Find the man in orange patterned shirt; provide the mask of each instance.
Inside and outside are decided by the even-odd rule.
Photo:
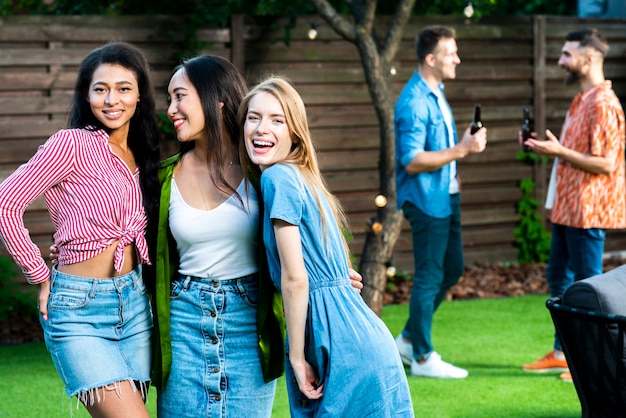
[[[578,83],[581,90],[573,100],[562,128],[560,141],[550,130],[546,130],[546,140],[541,140],[535,132],[525,144],[538,154],[555,157],[546,206],[551,212],[552,232],[550,257],[547,268],[547,278],[551,296],[560,296],[571,283],[602,273],[605,229],[626,228],[626,184],[624,150],[626,137],[624,112],[609,80],[604,79],[603,62],[609,48],[605,40],[596,29],[585,29],[568,34],[558,63],[566,72],[566,84]],[[525,371],[537,372],[560,371],[562,380],[572,381],[560,342],[555,335],[554,349],[535,363],[523,365]]]

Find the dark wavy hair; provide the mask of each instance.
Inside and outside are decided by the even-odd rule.
[[[148,220],[147,236],[151,249],[155,241],[160,190],[157,173],[160,156],[159,149],[159,134],[156,122],[155,95],[149,64],[143,52],[137,47],[125,42],[117,42],[108,43],[91,51],[81,62],[74,91],[74,95],[68,121],[68,128],[99,129],[108,130],[96,117],[93,113],[87,98],[93,75],[99,66],[103,64],[110,64],[119,65],[133,72],[137,78],[140,100],[137,104],[136,110],[130,121],[128,140],[128,145],[132,152],[140,171],[140,183],[143,197],[144,207]],[[150,258],[154,262],[153,251]]]
[[[183,69],[188,79],[199,95],[205,120],[205,130],[209,141],[207,160],[213,183],[219,190],[238,196],[234,187],[228,184],[224,176],[224,163],[238,157],[238,145],[242,130],[237,117],[239,106],[248,89],[245,80],[235,65],[220,56],[205,54],[184,61],[174,71]],[[183,154],[194,147],[194,142],[182,142],[179,150]],[[224,104],[222,108],[218,107],[220,102]]]

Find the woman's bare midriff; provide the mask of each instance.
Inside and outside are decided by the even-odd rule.
[[[134,244],[127,245],[124,249],[124,261],[122,269],[120,272],[115,271],[114,264],[114,253],[118,242],[115,242],[104,251],[93,258],[75,264],[61,265],[57,266],[58,271],[75,276],[94,278],[108,278],[128,274],[136,268],[137,264],[137,259],[136,250]]]

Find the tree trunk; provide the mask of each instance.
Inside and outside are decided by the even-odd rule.
[[[364,287],[362,291],[362,296],[368,305],[377,315],[381,316],[387,280],[387,266],[392,256],[394,246],[400,234],[403,216],[401,212],[395,210],[395,208],[391,208],[386,210],[380,210],[385,212],[382,216],[383,232],[377,235],[373,233],[368,233],[364,246],[359,267],[360,274],[363,276]]]
[[[350,22],[342,16],[338,15],[333,6],[326,0],[311,0],[324,20],[341,36],[356,46],[360,55],[368,87],[379,123],[380,131],[380,150],[379,165],[380,193],[386,197],[387,203],[385,207],[377,209],[375,221],[382,223],[382,231],[368,232],[365,242],[359,267],[364,285],[362,296],[370,308],[380,316],[384,298],[387,278],[386,274],[388,263],[391,259],[394,247],[400,233],[403,217],[402,213],[396,210],[395,164],[395,141],[393,121],[395,98],[392,87],[391,74],[391,63],[399,47],[403,30],[416,0],[399,0],[395,13],[384,39],[377,39],[374,21],[377,0],[354,0],[347,3],[355,22]]]
[[[369,231],[366,238],[359,267],[359,271],[363,277],[364,287],[362,295],[369,307],[381,316],[387,279],[386,271],[396,242],[400,234],[402,221],[402,213],[396,210],[395,159],[395,141],[393,120],[394,110],[394,104],[390,68],[390,64],[382,59],[380,54],[372,37],[360,35],[362,31],[357,30],[357,44],[365,74],[366,79],[377,117],[379,121],[380,137],[379,171],[380,191],[387,199],[386,206],[377,209],[376,220],[381,223],[383,227],[381,232]]]

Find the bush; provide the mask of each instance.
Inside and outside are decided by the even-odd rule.
[[[5,322],[12,314],[21,313],[30,316],[37,317],[38,313],[36,308],[37,302],[37,297],[36,286],[25,288],[16,281],[16,277],[20,274],[16,266],[12,260],[5,256],[0,256],[0,322]]]

